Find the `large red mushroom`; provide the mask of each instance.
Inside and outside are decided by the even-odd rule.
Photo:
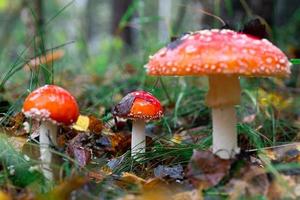
[[[57,133],[57,126],[60,124],[66,125],[70,125],[76,121],[79,115],[79,109],[77,103],[75,99],[69,92],[62,88],[58,86],[52,85],[46,85],[35,90],[28,95],[24,102],[22,111],[27,118],[31,118],[40,121],[39,133],[40,151],[40,157],[43,164],[42,169],[45,177],[51,180],[53,179],[53,175],[49,166],[49,164],[51,161],[51,153],[49,147],[50,144],[57,145],[56,141]]]
[[[235,156],[239,149],[237,143],[237,136],[236,125],[237,121],[234,106],[240,103],[240,94],[241,92],[239,80],[239,76],[259,76],[266,77],[270,76],[285,77],[290,74],[290,68],[291,64],[285,54],[278,48],[266,39],[262,39],[246,34],[224,29],[214,29],[210,30],[203,30],[187,34],[179,38],[165,47],[159,50],[155,55],[150,57],[149,63],[145,66],[149,75],[156,76],[200,76],[207,75],[209,80],[209,90],[206,99],[206,104],[212,108],[213,132],[213,152],[222,158],[227,159]]]
[[[113,114],[115,116],[132,120],[132,131],[131,150],[131,154],[133,158],[139,153],[144,153],[146,145],[145,124],[146,121],[160,119],[163,113],[161,105],[158,99],[157,99],[149,93],[144,91],[136,91],[128,94],[114,107]]]

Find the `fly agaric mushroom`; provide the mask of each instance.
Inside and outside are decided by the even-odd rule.
[[[271,76],[284,77],[290,75],[290,68],[291,64],[285,54],[279,49],[266,39],[262,39],[246,34],[224,29],[223,30],[214,29],[210,30],[203,30],[192,33],[186,34],[161,49],[153,56],[151,56],[149,62],[145,67],[149,75],[160,76],[198,76],[207,75],[209,80],[209,90],[206,99],[206,104],[212,108],[213,132],[213,152],[217,154],[220,158],[228,159],[234,156],[239,150],[237,143],[237,136],[236,125],[237,121],[234,106],[240,103],[240,94],[241,92],[239,80],[239,75],[250,76],[260,76],[264,77]]]
[[[113,115],[118,117],[125,118],[133,120],[132,125],[131,156],[134,157],[139,153],[145,153],[146,140],[145,142],[146,137],[145,132],[145,121],[150,120],[157,120],[162,116],[163,112],[161,105],[158,99],[157,99],[149,93],[144,91],[136,91],[128,94],[114,107],[113,111]]]
[[[22,111],[27,118],[31,118],[42,122],[41,123],[39,129],[40,153],[40,157],[43,164],[43,168],[42,169],[45,177],[51,180],[53,179],[53,175],[49,168],[49,164],[51,161],[51,153],[49,149],[49,144],[57,145],[56,141],[57,131],[57,125],[62,124],[66,125],[70,125],[76,121],[79,115],[79,109],[77,103],[75,99],[69,92],[62,88],[58,86],[52,85],[46,85],[35,90],[28,95],[24,102]]]

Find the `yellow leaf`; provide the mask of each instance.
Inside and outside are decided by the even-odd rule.
[[[9,194],[6,193],[2,191],[0,191],[0,199],[3,200],[11,200],[12,199]],[[1,3],[1,0],[0,1]]]
[[[292,101],[292,98],[286,98],[277,93],[271,92],[267,92],[262,89],[260,89],[258,90],[259,102],[260,106],[265,107],[271,106],[280,111],[281,110],[283,110],[287,108],[291,105]]]
[[[182,139],[182,135],[178,134],[175,133],[171,140],[173,142],[177,144],[178,144],[182,143],[183,137]]]
[[[77,120],[75,124],[73,126],[74,129],[80,131],[87,131],[89,127],[90,121],[89,117],[88,116],[80,115]]]

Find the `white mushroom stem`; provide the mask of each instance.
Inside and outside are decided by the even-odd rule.
[[[57,127],[57,125],[52,123],[53,122],[46,121],[42,121],[40,126],[39,129],[40,152],[40,157],[42,164],[42,170],[45,177],[50,180],[53,180],[53,174],[50,165],[52,157],[52,155],[50,149],[50,145],[52,144],[56,145]]]
[[[209,77],[209,90],[206,98],[206,102],[208,106],[212,108],[213,130],[213,152],[221,158],[225,159],[229,159],[235,156],[235,154],[239,152],[239,149],[237,143],[237,133],[236,126],[237,122],[235,110],[234,106],[240,103],[240,85],[239,81],[238,76],[218,75],[214,75]]]
[[[143,120],[134,120],[132,123],[132,131],[131,148],[131,154],[132,158],[136,157],[139,153],[144,153],[145,151],[146,142],[145,127],[145,121]]]

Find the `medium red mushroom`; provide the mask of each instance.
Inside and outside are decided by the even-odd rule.
[[[253,36],[225,29],[221,30],[215,29],[210,30],[203,30],[187,34],[176,40],[158,51],[155,55],[150,57],[149,63],[145,66],[149,75],[158,76],[198,76],[207,75],[209,79],[209,90],[206,99],[206,104],[212,108],[213,132],[213,152],[222,158],[227,159],[235,156],[239,149],[237,143],[237,136],[236,125],[237,121],[234,106],[240,103],[240,94],[241,92],[239,80],[239,76],[260,76],[265,77],[269,76],[284,77],[290,75],[290,68],[291,64],[285,54],[278,48],[266,39],[260,39]]]
[[[49,147],[50,144],[57,145],[56,141],[57,131],[57,127],[59,124],[70,125],[76,121],[79,115],[79,109],[77,103],[75,99],[69,92],[62,88],[58,86],[52,85],[46,85],[35,90],[28,95],[24,102],[22,111],[27,118],[31,118],[40,121],[39,133],[40,149],[40,154],[41,160],[43,164],[43,169],[44,174],[48,179],[52,180],[53,176],[51,171],[49,168],[49,164],[51,161],[51,153]]]
[[[156,120],[162,117],[163,112],[162,107],[158,99],[157,99],[149,93],[144,91],[136,91],[128,94],[114,107],[113,114],[115,116],[128,119],[132,119],[132,131],[131,150],[131,154],[133,158],[139,153],[145,153],[146,140],[145,142],[146,137],[145,132],[145,122],[149,120]]]

